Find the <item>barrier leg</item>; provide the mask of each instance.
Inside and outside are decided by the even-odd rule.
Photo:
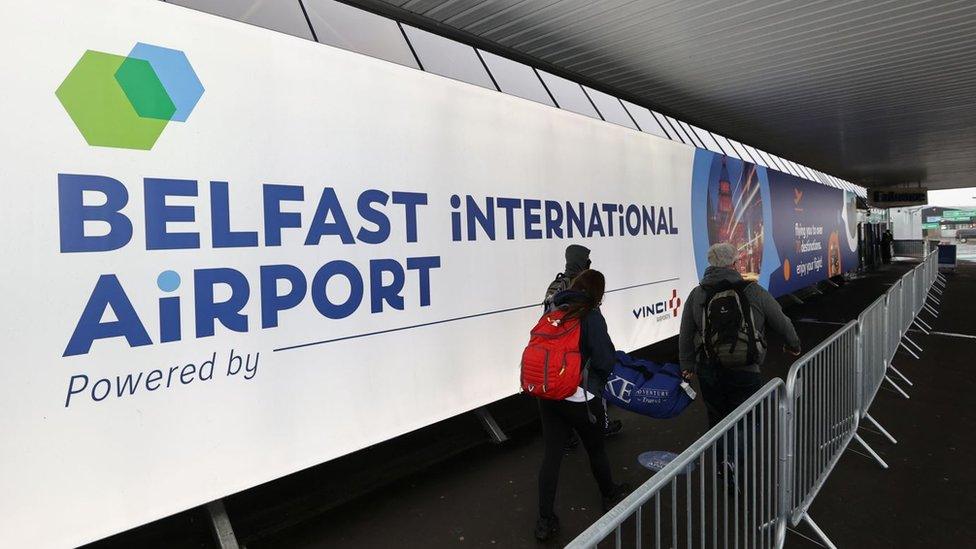
[[[804,514],[803,518],[807,523],[814,531],[820,538],[829,549],[837,549],[837,548],[826,535],[813,520],[808,513]]]
[[[927,299],[934,301],[936,305],[941,305],[941,301],[930,293],[928,294],[927,295]]]
[[[920,358],[915,352],[904,344],[904,342],[900,342],[899,345],[907,352],[915,358],[918,359]]]
[[[935,309],[927,303],[923,304],[923,310],[930,313],[934,318],[938,318],[939,315],[937,310]]]
[[[218,499],[207,504],[206,508],[208,512],[215,541],[220,549],[239,549],[238,543],[222,499]]]
[[[500,427],[485,406],[474,410],[477,416],[485,429],[489,434],[494,443],[499,444],[508,440],[507,436]]]
[[[891,378],[886,375],[884,379],[898,392],[906,399],[910,399],[910,396],[895,383],[891,379]]]
[[[906,335],[904,337],[903,335],[903,340],[908,342],[920,352],[923,352],[923,349]],[[917,355],[916,358],[918,358]]]
[[[858,434],[854,434],[854,438],[878,463],[883,469],[888,469],[888,465]]]
[[[923,326],[924,322],[919,321],[917,317],[912,321],[912,325],[914,326],[925,335],[929,335],[930,331]],[[921,352],[922,349],[916,345],[912,342],[916,347],[918,347]]]
[[[924,321],[919,317],[917,317],[915,321],[916,325],[920,327],[924,327],[924,328],[923,332],[927,334],[928,336],[929,332],[932,328],[929,324]]]
[[[896,368],[892,365],[887,366],[891,370],[910,386],[914,386],[914,384],[903,374]]]
[[[894,444],[897,444],[897,440],[885,429],[869,414],[866,413],[864,416],[866,418],[887,438]]]
[[[943,292],[941,291],[943,290],[938,287],[934,283],[930,289],[930,290],[935,292],[939,295],[941,296]]]

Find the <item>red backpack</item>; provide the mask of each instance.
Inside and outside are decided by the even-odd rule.
[[[574,394],[581,380],[581,364],[582,360],[579,348],[580,332],[580,320],[572,319],[564,322],[565,311],[556,309],[543,315],[531,332],[529,342],[523,352],[521,364],[521,387],[523,391],[539,398],[554,400],[562,400]]]

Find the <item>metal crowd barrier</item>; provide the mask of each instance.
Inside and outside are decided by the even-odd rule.
[[[893,254],[894,256],[905,257],[912,257],[923,258],[925,254],[925,240],[892,240]]]
[[[884,296],[886,301],[886,322],[885,326],[887,343],[885,357],[889,364],[895,355],[900,344],[901,338],[904,332],[904,324],[902,320],[902,294],[903,280],[898,280],[895,284],[891,286]]]
[[[864,415],[884,381],[888,359],[887,350],[888,342],[886,335],[887,310],[886,312],[887,297],[882,295],[860,314],[857,321],[861,331],[861,342],[860,349],[862,370],[861,403],[861,414]]]
[[[912,383],[903,374],[891,364],[899,347],[903,346],[902,339],[906,333],[903,317],[909,313],[903,312],[903,294],[904,279],[900,279],[893,284],[883,297],[885,301],[885,319],[884,323],[885,343],[883,359],[886,370],[890,369],[911,387]],[[911,398],[904,390],[889,377],[885,374],[884,381],[888,382],[893,389],[907,399]],[[872,401],[868,401],[865,405],[865,411]],[[888,438],[895,442],[889,434]],[[871,360],[876,360],[872,356]]]
[[[918,358],[904,340],[921,349],[906,336],[922,310],[936,311],[927,304],[945,285],[938,272],[936,252],[930,253],[858,316],[792,364],[786,380],[774,379],[569,544],[570,548],[592,548],[612,537],[614,546],[693,547],[783,547],[787,526],[806,522],[829,548],[836,547],[809,515],[809,508],[852,439],[858,441],[884,469],[888,465],[857,433],[861,418],[865,418],[893,443],[897,442],[868,412],[883,383],[887,382],[908,399],[908,395],[886,373],[891,370],[910,386],[911,382],[891,365],[899,346]]]
[[[794,363],[789,372],[786,384],[789,446],[790,477],[786,483],[787,499],[791,507],[790,519],[794,526],[804,520],[823,538],[827,538],[808,514],[809,507],[857,430],[860,416],[859,334],[857,321],[851,321]]]
[[[785,537],[785,509],[782,489],[787,463],[783,452],[785,443],[784,384],[778,377],[770,382],[569,544],[568,548],[595,547],[612,536],[614,546],[668,548],[701,546],[782,548]]]

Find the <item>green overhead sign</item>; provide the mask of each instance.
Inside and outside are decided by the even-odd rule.
[[[976,210],[968,209],[966,210],[947,210],[943,211],[942,216],[943,219],[950,220],[968,219],[976,217]]]

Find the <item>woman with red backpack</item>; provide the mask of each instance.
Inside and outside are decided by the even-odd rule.
[[[569,289],[556,294],[553,299],[556,309],[545,314],[537,326],[523,356],[522,371],[522,389],[538,397],[545,451],[539,474],[539,517],[535,531],[535,537],[541,541],[549,539],[559,531],[559,521],[554,512],[554,503],[564,444],[573,429],[577,432],[588,455],[591,469],[601,491],[605,511],[610,509],[629,492],[629,486],[613,483],[604,444],[604,409],[599,400],[590,401],[601,394],[615,361],[615,348],[608,333],[607,324],[599,309],[605,291],[605,278],[598,270],[585,270],[574,279]]]

